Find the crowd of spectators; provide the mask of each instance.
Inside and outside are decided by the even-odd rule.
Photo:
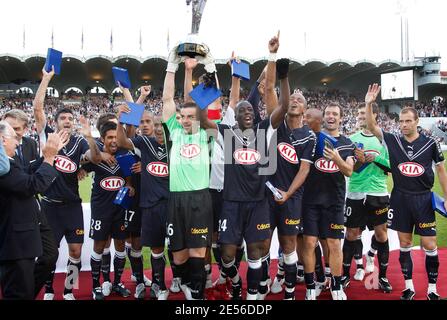
[[[53,116],[58,108],[64,106],[72,109],[74,113],[76,122],[82,114],[87,118],[93,127],[95,126],[98,116],[107,112],[116,112],[116,106],[124,101],[121,94],[115,92],[113,95],[103,94],[92,94],[82,95],[74,91],[62,95],[61,98],[47,97],[45,101],[45,111],[47,115],[47,121],[48,125],[53,126],[54,122]],[[349,135],[357,131],[356,123],[357,113],[357,107],[363,100],[340,90],[303,90],[303,93],[307,100],[309,108],[317,108],[322,110],[332,101],[337,101],[342,105],[344,116],[342,122],[343,133]],[[33,106],[32,108],[33,97],[31,94],[21,95],[6,97],[0,97],[0,118],[6,112],[11,109],[17,108],[26,112],[31,119],[29,136],[35,136],[35,127],[33,119]],[[420,117],[447,117],[447,107],[446,102],[441,99],[436,99],[429,102],[416,102],[415,106],[419,112]],[[393,114],[381,113],[379,117],[379,125],[387,131],[395,133],[399,131],[397,114]],[[145,102],[147,109],[157,114],[162,107],[161,92],[152,92]],[[437,125],[442,131],[447,132],[447,120],[438,120]],[[181,104],[183,100],[182,97],[183,93],[179,91],[175,99],[177,104]],[[224,96],[222,100],[224,110],[228,102],[228,97]],[[261,117],[266,117],[265,110],[261,105],[260,109]],[[248,91],[241,91],[241,98],[248,96]],[[427,130],[426,134],[432,133]]]

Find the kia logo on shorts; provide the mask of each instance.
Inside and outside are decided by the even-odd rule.
[[[201,147],[196,144],[185,144],[187,145],[183,145],[180,150],[180,153],[182,157],[190,159],[195,157],[199,155],[201,150],[200,148]]]
[[[251,165],[256,164],[260,160],[261,156],[259,152],[253,149],[237,149],[233,154],[233,156],[235,160],[238,164],[247,165]]]
[[[120,190],[123,185],[124,187],[125,182],[123,178],[114,176],[106,178],[105,177],[102,181],[101,179],[100,185],[104,190],[111,191],[115,191]]]
[[[295,148],[289,144],[285,143],[282,143],[278,144],[277,148],[281,156],[287,161],[292,164],[298,164],[297,154],[296,153]]]
[[[153,163],[149,163],[146,168],[149,173],[154,176],[159,177],[166,177],[169,175],[168,166],[166,163],[160,162],[151,162]]]
[[[57,155],[55,158],[55,166],[57,170],[62,172],[65,173],[73,173],[77,171],[77,166],[75,162],[74,162],[69,158],[65,156]]]
[[[329,161],[325,158],[319,158],[315,163],[315,167],[320,171],[327,173],[334,173],[339,172],[339,169],[337,165],[333,161]]]
[[[418,177],[422,175],[425,171],[424,167],[421,165],[417,163],[411,162],[407,162],[398,165],[398,169],[400,170],[401,174],[407,177]]]

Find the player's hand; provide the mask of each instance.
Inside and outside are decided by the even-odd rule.
[[[80,132],[86,139],[91,138],[92,138],[91,129],[89,122],[84,116],[81,116],[80,119],[81,128]]]
[[[365,154],[364,150],[357,148],[354,150],[354,154],[357,161],[363,164],[364,162],[365,164]]]
[[[129,190],[128,194],[129,194],[130,197],[134,197],[135,195],[135,191],[134,187],[130,186],[131,185],[126,185],[126,186]]]
[[[177,54],[177,50],[178,46],[174,46],[171,50],[168,57],[168,63],[166,71],[174,73],[178,70],[178,65],[182,62],[182,58]]]
[[[287,78],[289,70],[290,59],[284,58],[282,59],[278,59],[276,63],[276,66],[278,77],[279,80]]]
[[[325,146],[323,153],[324,157],[329,160],[331,161],[338,162],[342,159],[341,158],[337,149],[333,149],[326,147]]]
[[[238,63],[242,62],[241,61],[235,54],[233,50],[230,58],[228,62],[228,64],[231,68],[232,64],[232,62],[235,61]]]
[[[282,196],[282,199],[277,199],[274,195],[274,199],[279,205],[283,205],[290,197],[290,195],[286,192],[282,190],[277,188],[278,192],[280,192]]]
[[[365,161],[366,163],[370,163],[374,162],[375,158],[376,158],[376,154],[371,153],[367,153],[365,156]]]
[[[84,180],[87,176],[88,175],[87,171],[81,168],[82,169],[78,170],[77,177],[78,181],[80,181]]]
[[[376,83],[372,85],[369,85],[367,94],[366,94],[365,98],[365,102],[367,105],[371,104],[375,102],[379,93],[380,93],[381,87],[381,86]]]
[[[142,168],[141,161],[134,163],[131,168],[132,173],[137,174],[141,173]]]
[[[117,165],[117,162],[114,156],[110,154],[103,152],[100,153],[101,157],[101,160],[106,163],[111,167],[113,167]]]
[[[44,67],[42,70],[43,75],[43,79],[48,80],[48,81],[51,80],[55,73],[53,64],[50,72],[47,72]]]
[[[198,63],[198,60],[194,58],[186,58],[185,62],[185,69],[188,70],[192,71],[193,70],[197,67]]]
[[[58,147],[58,151],[59,151],[65,147],[68,143],[70,139],[70,136],[68,132],[64,130],[57,132],[57,135],[58,133],[60,139],[60,143]]]
[[[151,85],[147,85],[145,86],[141,86],[140,89],[140,95],[145,98],[150,94],[151,90]]]
[[[280,32],[278,29],[278,32],[276,36],[275,36],[271,39],[270,40],[268,44],[268,48],[270,53],[277,53],[278,49],[279,49],[279,42]]]
[[[59,146],[61,142],[60,143],[60,138],[58,134],[54,133],[49,133],[48,138],[44,147],[42,150],[42,152],[44,159],[51,163],[54,162],[54,158],[57,154],[59,150],[58,149]]]
[[[118,106],[118,120],[120,117],[121,113],[130,113],[131,111],[128,105],[126,104],[122,104]]]

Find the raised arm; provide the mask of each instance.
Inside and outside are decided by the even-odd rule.
[[[178,57],[175,46],[171,51],[168,58],[168,63],[166,71],[167,71],[165,78],[163,92],[162,100],[163,104],[163,108],[162,117],[164,122],[168,121],[176,112],[176,107],[174,99],[175,87],[175,73],[178,69],[178,66],[181,61],[182,60]]]
[[[268,45],[270,54],[269,60],[267,65],[266,78],[266,104],[268,112],[271,116],[271,121],[273,128],[277,128],[283,120],[288,108],[290,94],[290,90],[287,73],[288,74],[289,59],[281,59],[276,62],[276,56],[279,46],[279,37],[280,33],[278,30],[278,35],[270,40]],[[275,89],[277,64],[278,67],[280,78],[281,101],[279,103]]]
[[[193,71],[198,64],[197,60],[193,58],[187,58],[185,61],[185,69],[184,90],[184,102],[193,102],[193,100],[190,96],[189,94],[193,89],[193,85],[192,81],[193,77]]]
[[[151,91],[151,85],[148,85],[140,87],[140,95],[136,103],[139,104],[144,104],[144,103],[146,99],[149,95]]]
[[[120,88],[123,94],[125,101],[130,102],[134,102],[133,98],[130,92],[129,88],[126,88],[122,87],[120,83],[117,84],[119,84],[119,88]]]
[[[229,107],[230,107],[234,110],[237,104],[240,100],[240,78],[232,76],[232,80],[229,103]],[[232,62],[237,59],[234,54],[234,50],[233,52],[229,62],[230,68],[232,63]],[[254,109],[258,106],[253,106]]]
[[[128,150],[132,150],[133,149],[133,145],[131,141],[128,137],[126,133],[125,129],[122,123],[118,122],[117,129],[117,143],[118,147],[123,148]],[[127,113],[131,111],[127,105],[122,105],[118,106],[118,119],[122,112],[123,112]]]
[[[267,114],[271,115],[276,108],[279,104],[276,92],[275,93],[276,73],[276,55],[279,48],[279,30],[278,35],[274,37],[269,41],[268,48],[270,53],[269,60],[267,64],[266,74],[265,95],[265,101]]]
[[[95,164],[100,163],[102,159],[101,156],[100,151],[91,133],[91,130],[90,125],[87,119],[83,116],[81,116],[80,119],[81,129],[81,133],[87,141],[89,146],[89,154],[86,154],[87,157],[89,161]]]
[[[377,97],[380,92],[381,88],[378,84],[372,84],[374,85],[369,85],[368,90],[368,91],[365,97],[366,111],[366,118],[367,126],[368,130],[372,132],[382,143],[383,140],[383,134],[381,129],[378,125],[374,116],[373,111],[372,104],[376,101]]]
[[[45,68],[42,69],[43,76],[33,101],[33,107],[34,117],[36,122],[36,126],[37,134],[40,134],[44,130],[46,123],[46,118],[44,110],[44,103],[46,95],[46,91],[51,80],[54,75],[54,65],[50,72],[46,72]]]

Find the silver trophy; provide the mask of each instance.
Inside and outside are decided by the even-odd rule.
[[[187,56],[191,58],[195,58],[196,56],[200,56],[204,57],[208,54],[209,50],[208,46],[203,43],[200,39],[198,35],[201,20],[206,3],[207,0],[185,0],[188,7],[192,4],[192,14],[191,33],[187,36],[185,40],[180,43],[177,48],[177,54],[180,56]]]

